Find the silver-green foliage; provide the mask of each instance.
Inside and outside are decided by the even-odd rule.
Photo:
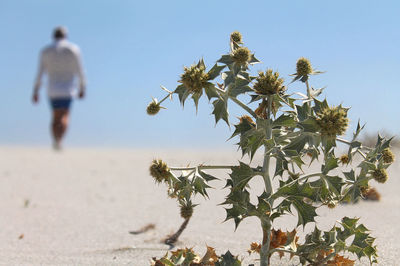
[[[208,72],[203,60],[184,70],[180,85],[172,92],[165,89],[168,94],[162,101],[153,100],[152,105],[158,105],[172,95],[177,94],[183,106],[188,98],[192,98],[197,110],[200,97],[205,94],[211,102],[216,124],[222,119],[230,126],[228,106],[237,103],[246,113],[235,126],[233,137],[239,137],[238,145],[243,155],[248,155],[250,162],[256,152],[263,148],[264,164],[253,168],[249,163],[241,162],[237,165],[221,166],[212,166],[200,165],[195,167],[181,168],[170,167],[170,174],[165,181],[169,188],[169,195],[179,200],[181,206],[192,205],[193,195],[200,194],[208,199],[209,182],[218,178],[205,173],[210,169],[229,169],[230,173],[225,185],[230,191],[225,200],[227,220],[233,219],[237,227],[243,219],[252,216],[257,217],[261,222],[264,235],[260,252],[261,265],[269,265],[269,258],[275,252],[287,252],[300,257],[302,263],[322,263],[345,251],[355,254],[360,258],[365,256],[372,262],[376,262],[377,254],[373,239],[364,225],[358,224],[358,220],[345,217],[340,223],[329,231],[321,232],[315,225],[315,230],[307,236],[304,243],[295,245],[290,241],[278,248],[271,248],[271,232],[275,218],[288,214],[296,214],[299,227],[315,221],[317,206],[326,205],[332,209],[339,202],[355,202],[363,197],[363,193],[372,179],[382,182],[387,180],[386,170],[393,161],[393,157],[387,156],[391,140],[378,136],[375,147],[366,147],[357,139],[364,126],[358,125],[350,141],[340,137],[348,127],[347,108],[340,106],[330,106],[327,101],[317,99],[323,89],[314,89],[308,83],[310,75],[323,73],[312,69],[311,63],[305,58],[299,58],[292,82],[299,81],[306,85],[306,93],[288,94],[279,73],[270,70],[253,77],[249,71],[249,66],[261,62],[252,54],[246,55],[248,49],[242,44],[241,35],[239,42],[237,36],[231,36],[230,52],[222,56]],[[250,203],[250,191],[248,183],[256,176],[262,176],[265,182],[264,192],[258,196],[258,204]],[[307,173],[305,169],[308,165],[317,162],[321,164],[320,172]],[[347,153],[341,156],[337,155],[337,142],[348,145]],[[350,170],[343,170],[344,166],[349,169],[356,155],[359,162]],[[272,178],[279,178],[279,187],[272,187]],[[249,98],[249,104],[243,103],[238,97],[244,98],[246,94]],[[318,254],[325,250],[329,255],[322,259]],[[252,110],[251,103],[258,103],[258,108]],[[349,244],[346,240],[353,236],[354,240]],[[222,79],[221,85],[216,82],[217,77]],[[273,166],[271,158],[275,158]],[[195,80],[197,76],[202,80]]]

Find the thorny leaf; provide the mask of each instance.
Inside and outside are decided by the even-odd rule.
[[[241,261],[236,257],[238,256],[233,256],[229,250],[224,254],[222,255],[221,256],[220,260],[215,263],[215,266],[241,266]]]
[[[215,121],[217,124],[220,119],[224,120],[227,124],[229,127],[229,115],[227,107],[227,100],[223,99],[224,98],[219,98],[213,102],[214,109],[212,113],[215,117]]]

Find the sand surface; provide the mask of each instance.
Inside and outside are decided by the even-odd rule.
[[[46,148],[30,148],[0,147],[0,265],[148,265],[151,257],[164,255],[169,247],[159,241],[178,228],[182,221],[176,202],[166,196],[165,185],[156,185],[148,173],[148,166],[153,158],[163,158],[169,165],[185,166],[190,163],[227,164],[240,159],[240,155],[234,151],[191,152],[175,150],[162,151],[152,150],[82,149],[72,148],[56,153]],[[352,217],[361,216],[361,221],[373,231],[379,251],[379,265],[398,265],[400,225],[400,170],[399,163],[395,163],[389,170],[390,180],[384,185],[374,184],[382,195],[381,202],[362,202],[356,205],[340,206],[332,210],[321,208],[317,211],[322,216],[318,219],[322,229],[328,229],[335,221],[345,215]],[[217,248],[217,253],[222,253],[229,249],[233,253],[244,257],[244,266],[254,262],[255,255],[249,257],[246,251],[251,242],[260,242],[261,236],[258,220],[252,218],[243,221],[235,233],[233,222],[222,222],[225,218],[225,210],[217,204],[222,202],[227,192],[217,189],[210,192],[210,200],[206,201],[199,197],[195,201],[200,204],[196,208],[192,219],[176,247],[192,247],[200,253],[204,253],[206,244]],[[150,223],[155,224],[156,229],[137,235],[128,234],[129,231],[141,228]],[[297,221],[291,217],[279,221],[277,226],[291,230]],[[261,191],[261,180],[254,179],[250,185],[257,194]],[[274,257],[273,265],[295,265],[295,261],[280,261]],[[225,181],[214,181],[213,185],[219,189],[225,185]],[[222,179],[226,177],[226,173],[219,171],[219,175]],[[368,265],[368,261],[361,261],[356,265]],[[260,158],[256,158],[254,163],[260,162]]]

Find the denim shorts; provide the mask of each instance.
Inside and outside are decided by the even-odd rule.
[[[57,99],[50,99],[50,104],[53,110],[58,109],[69,109],[71,104],[72,100],[71,98],[59,98]]]

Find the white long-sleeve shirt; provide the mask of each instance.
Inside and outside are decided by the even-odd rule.
[[[85,89],[85,78],[80,57],[80,50],[78,46],[64,39],[63,40],[59,40],[47,46],[41,51],[40,58],[39,68],[35,83],[34,90],[36,92],[41,88],[41,81],[44,74],[47,74],[47,90],[49,98],[53,99],[62,98],[70,98],[76,96],[77,80],[79,78],[79,86],[81,90]]]

